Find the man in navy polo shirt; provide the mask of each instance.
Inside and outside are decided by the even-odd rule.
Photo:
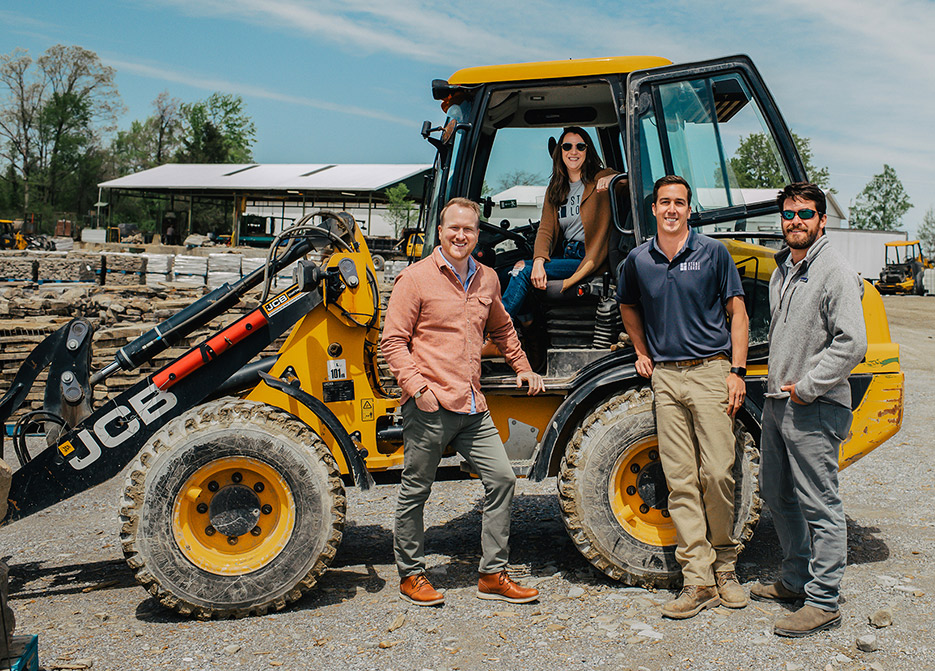
[[[747,596],[734,575],[738,541],[732,537],[734,486],[732,471],[734,460],[733,417],[744,401],[745,389],[744,377],[748,342],[748,321],[739,274],[724,244],[693,231],[688,225],[692,189],[681,176],[665,176],[654,184],[652,209],[657,221],[657,235],[629,253],[618,281],[617,297],[624,325],[637,353],[636,372],[652,380],[660,457],[669,488],[668,509],[677,532],[676,557],[682,567],[683,587],[678,597],[663,606],[663,615],[678,619],[692,617],[703,609],[722,605],[737,609],[747,605]]]

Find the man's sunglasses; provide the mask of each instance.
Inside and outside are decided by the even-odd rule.
[[[782,218],[788,221],[792,221],[797,214],[802,221],[810,220],[817,214],[821,214],[814,210],[808,209],[803,209],[798,211],[786,210],[781,211]]]
[[[566,152],[571,150],[573,146],[579,151],[585,151],[587,148],[587,143],[581,142],[574,144],[566,142],[561,144],[561,149]]]

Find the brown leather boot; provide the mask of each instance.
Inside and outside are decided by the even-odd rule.
[[[444,596],[433,588],[424,573],[410,576],[403,579],[400,584],[400,598],[416,605],[423,606],[431,606],[442,604],[444,600]]]
[[[801,608],[788,616],[776,620],[774,627],[774,633],[779,636],[790,637],[802,637],[809,636],[824,630],[835,628],[840,626],[842,620],[840,610],[828,611],[809,605],[805,605]]]
[[[686,585],[682,589],[678,597],[663,605],[662,610],[663,616],[675,619],[686,619],[694,616],[704,609],[716,607],[721,603],[716,587],[712,586]]]
[[[490,599],[501,600],[513,603],[526,603],[536,600],[539,594],[538,590],[521,586],[510,579],[508,572],[504,570],[498,573],[490,574],[479,574],[477,596],[482,599]]]
[[[792,603],[805,599],[805,593],[798,593],[788,589],[781,580],[777,580],[769,584],[758,583],[751,588],[750,596],[754,600],[767,602]]]
[[[722,605],[729,608],[744,608],[748,603],[748,599],[742,587],[737,579],[734,571],[715,572],[717,591]]]

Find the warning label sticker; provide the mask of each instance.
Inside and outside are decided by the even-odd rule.
[[[361,399],[361,417],[362,421],[374,421],[374,399]]]

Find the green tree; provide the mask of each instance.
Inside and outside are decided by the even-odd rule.
[[[10,54],[0,55],[0,140],[0,157],[5,158],[15,167],[17,178],[22,180],[23,210],[33,207],[32,187],[37,184],[42,185],[42,200],[51,207],[59,204],[65,184],[76,167],[75,161],[80,161],[99,145],[101,132],[110,132],[115,126],[117,117],[123,108],[114,82],[115,69],[103,65],[95,53],[78,46],[54,45],[34,62],[25,50],[17,49]]]
[[[850,224],[852,228],[876,230],[898,230],[902,222],[902,218],[912,205],[906,192],[894,169],[885,163],[882,173],[875,175],[858,195],[855,202],[850,208]]]
[[[930,207],[923,217],[922,223],[918,229],[917,234],[927,259],[935,256],[935,208]]]
[[[788,181],[780,167],[780,160],[773,140],[762,133],[753,133],[741,139],[735,155],[730,158],[731,169],[737,180],[737,186],[741,188],[782,188]],[[829,189],[830,173],[827,167],[819,168],[815,166],[809,138],[792,133],[792,137],[810,180],[825,189]]]
[[[113,163],[111,168],[112,176],[117,177],[162,165],[176,155],[182,146],[182,102],[175,98],[170,98],[168,92],[163,91],[153,102],[154,113],[144,121],[134,120],[128,130],[118,132],[110,147]]]
[[[409,197],[409,189],[405,183],[400,183],[395,186],[386,189],[385,193],[387,197],[387,210],[386,219],[392,224],[394,231],[394,236],[399,237],[403,229],[407,227],[410,223],[412,215],[417,211]]]
[[[205,101],[182,105],[183,124],[182,147],[177,156],[178,160],[185,163],[246,163],[252,160],[251,148],[255,140],[255,125],[244,109],[244,103],[240,96],[215,92]]]

